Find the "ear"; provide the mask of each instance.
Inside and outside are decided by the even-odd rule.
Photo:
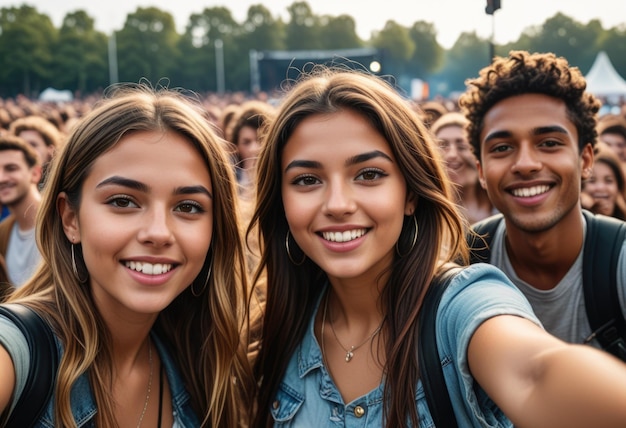
[[[417,196],[414,194],[409,194],[407,198],[405,205],[404,213],[405,215],[410,216],[415,212],[417,204]]]
[[[42,177],[42,169],[41,165],[36,165],[31,168],[31,182],[34,184],[38,184],[40,181]]]
[[[583,148],[581,155],[581,179],[586,180],[590,178],[592,174],[592,169],[594,161],[594,155],[593,148],[591,144],[586,144]]]
[[[483,173],[482,166],[480,161],[476,160],[476,167],[478,172],[478,176],[479,182],[482,188],[486,190],[487,189],[486,184]]]
[[[61,192],[57,197],[56,206],[57,204],[57,210],[60,215],[65,235],[71,243],[80,243],[80,229],[77,211],[70,205],[66,192]]]

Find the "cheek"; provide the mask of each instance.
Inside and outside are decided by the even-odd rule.
[[[283,190],[282,195],[286,219],[292,232],[295,233],[295,229],[302,227],[308,220],[311,209],[307,208],[307,204],[303,203],[303,198],[295,197],[296,195],[288,190]]]
[[[178,245],[180,245],[184,250],[188,259],[191,261],[203,263],[211,245],[213,245],[212,240],[212,224],[200,226],[183,228],[177,236]]]

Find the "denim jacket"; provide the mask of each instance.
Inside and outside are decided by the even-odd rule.
[[[445,378],[459,427],[512,427],[512,424],[474,380],[469,371],[467,351],[471,337],[480,324],[491,317],[505,314],[523,317],[540,325],[526,299],[499,269],[487,264],[476,264],[465,269],[453,278],[441,301],[437,315],[437,343]],[[304,338],[291,357],[287,369],[272,406],[271,413],[277,427],[383,427],[383,384],[349,403],[344,403],[337,388],[323,363],[321,351],[314,334],[314,320],[313,316]],[[434,426],[426,401],[422,384],[418,381],[416,395],[413,399],[419,415],[419,427],[426,428]]]
[[[171,393],[174,422],[174,427],[183,428],[200,427],[200,423],[191,406],[190,396],[184,387],[182,378],[174,361],[165,346],[155,334],[150,335],[159,353],[169,385]],[[71,388],[71,410],[78,427],[95,427],[94,418],[97,410],[91,390],[87,374],[82,374]],[[34,424],[34,428],[54,428],[54,396],[49,402],[39,420]],[[57,339],[57,347],[60,357],[63,351],[61,342]]]

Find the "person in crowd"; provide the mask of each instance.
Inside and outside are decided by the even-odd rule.
[[[612,149],[618,157],[621,163],[622,169],[626,175],[626,117],[619,115],[608,114],[600,117],[597,127],[598,129],[598,138]]]
[[[437,141],[444,159],[448,176],[455,185],[456,200],[470,224],[477,222],[496,213],[486,192],[482,187],[478,178],[478,173],[476,165],[476,158],[468,141],[465,132],[467,121],[464,115],[459,112],[449,112],[444,114],[432,124],[430,129]]]
[[[418,360],[418,320],[424,296],[432,281],[452,260],[467,259],[466,222],[457,208],[437,145],[414,111],[385,80],[361,72],[321,68],[310,72],[287,94],[267,132],[258,161],[257,203],[251,227],[258,226],[261,236],[262,262],[256,274],[267,273],[267,298],[262,323],[261,344],[254,368],[259,385],[257,412],[252,427],[347,426],[377,427],[434,426],[422,390]],[[498,426],[567,427],[622,427],[626,422],[626,365],[611,355],[586,346],[567,344],[543,331],[525,298],[499,269],[487,264],[476,264],[457,272],[443,295],[436,318],[438,351],[459,427]]]
[[[230,136],[231,142],[235,148],[235,161],[237,176],[240,188],[240,195],[244,198],[251,198],[254,187],[254,177],[256,173],[256,169],[257,157],[261,146],[260,139],[260,133],[263,127],[272,117],[274,113],[272,106],[266,102],[255,100],[250,100],[242,103],[232,120],[232,127]]]
[[[0,137],[0,203],[9,209],[10,215],[0,222],[0,253],[5,259],[8,280],[14,287],[21,287],[33,273],[41,260],[41,256],[36,241],[36,216],[41,200],[41,195],[38,187],[41,177],[41,169],[40,158],[37,152],[22,138],[9,134]]]
[[[42,177],[40,181],[40,188],[42,188],[44,183],[49,164],[55,152],[61,145],[64,137],[60,130],[48,120],[42,116],[30,115],[18,119],[11,123],[9,132],[24,139],[36,150],[40,157],[42,170]]]
[[[241,104],[230,103],[221,110],[218,125],[224,139],[228,141],[232,141],[232,133],[233,119],[237,116],[237,112]]]
[[[428,129],[438,119],[449,111],[444,102],[440,100],[430,100],[430,101],[419,102],[417,106],[419,110],[417,111],[421,112],[420,117],[423,122]]]
[[[602,347],[593,334],[586,311],[583,287],[583,268],[586,221],[581,208],[581,184],[592,176],[597,115],[600,107],[600,101],[587,91],[584,77],[577,68],[570,66],[565,58],[549,53],[531,53],[524,51],[511,51],[507,57],[499,57],[480,71],[479,77],[467,80],[468,88],[461,96],[459,102],[469,121],[468,138],[477,156],[480,179],[494,205],[504,217],[491,237],[489,263],[501,268],[529,300],[535,313],[548,331],[567,342],[589,344]],[[622,245],[616,274],[620,307],[626,310],[626,253]]]
[[[591,175],[588,179],[583,182],[581,198],[582,206],[594,213],[601,214],[617,218],[621,220],[626,220],[626,181],[620,160],[612,149],[607,145],[602,142],[598,142],[594,150],[594,162]]]
[[[31,307],[48,321],[54,332],[61,354],[54,394],[38,424],[42,426],[98,426],[237,427],[241,419],[241,409],[249,407],[252,375],[241,334],[247,290],[243,241],[238,221],[235,179],[227,152],[201,113],[200,107],[178,92],[164,89],[154,90],[142,85],[123,85],[110,91],[93,111],[76,124],[64,148],[55,156],[38,218],[38,237],[44,261],[31,280],[7,300]],[[21,363],[29,354],[15,326],[6,318],[0,318],[0,414],[8,418],[28,376]]]

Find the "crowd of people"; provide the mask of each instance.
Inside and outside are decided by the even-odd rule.
[[[403,97],[388,81],[361,71],[315,66],[275,100],[266,96],[192,97],[184,92],[140,84],[114,86],[98,97],[62,105],[42,104],[21,97],[0,103],[0,203],[6,211],[0,225],[0,276],[2,307],[26,306],[42,318],[53,335],[60,363],[41,412],[33,412],[34,426],[301,427],[326,426],[367,427],[442,426],[424,387],[421,353],[435,353],[458,427],[624,427],[626,421],[626,270],[626,241],[614,245],[610,273],[587,270],[593,254],[590,231],[622,225],[626,217],[626,113],[599,115],[602,102],[587,91],[584,76],[565,59],[549,53],[512,52],[481,70],[458,100],[418,102]],[[33,373],[28,367],[33,352],[19,323],[0,314],[0,426],[11,426]],[[615,324],[598,328],[590,313],[586,283],[614,276],[611,307],[617,306]],[[435,312],[436,344],[421,349],[421,315],[432,302],[428,297],[448,272],[453,275]]]

